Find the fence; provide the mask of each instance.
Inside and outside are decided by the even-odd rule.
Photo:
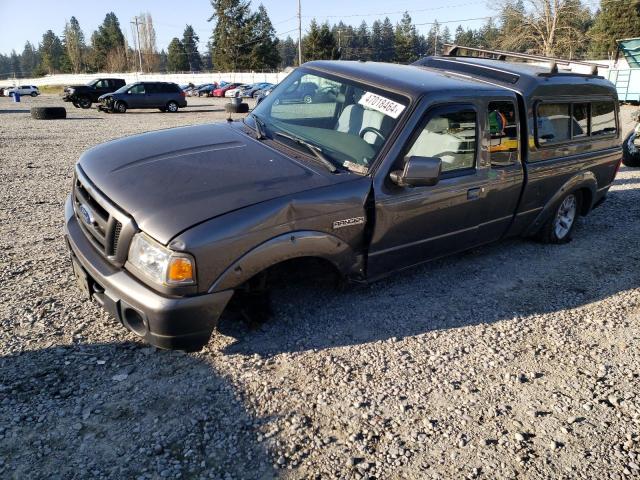
[[[161,81],[174,82],[178,84],[198,84],[225,81],[251,84],[261,82],[279,83],[288,75],[289,71],[272,73],[252,72],[229,72],[169,74],[155,73],[148,74],[138,73],[112,73],[48,75],[44,77],[0,80],[0,87],[6,87],[16,85],[31,85],[35,86],[85,84],[94,79],[103,77],[110,78],[122,78],[128,83],[140,81]]]

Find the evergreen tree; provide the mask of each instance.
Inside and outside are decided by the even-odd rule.
[[[102,24],[93,34],[91,39],[93,54],[92,62],[95,69],[100,70],[109,69],[113,71],[124,69],[126,66],[126,53],[125,40],[116,15],[112,11],[106,15]]]
[[[81,29],[78,21],[73,15],[68,23],[66,22],[63,34],[63,43],[71,68],[74,73],[78,73],[81,71],[84,64],[84,56],[86,48],[84,34]]]
[[[357,58],[361,60],[369,60],[372,58],[371,45],[371,41],[369,29],[367,23],[363,20],[358,28],[355,32],[354,37],[354,48],[357,54]]]
[[[334,59],[337,55],[337,46],[336,41],[329,27],[328,23],[324,23],[319,26],[314,18],[310,24],[308,32],[303,41],[303,52],[305,61],[328,59]]]
[[[212,59],[216,69],[221,70],[250,69],[250,53],[252,48],[251,35],[251,18],[248,0],[210,0],[214,12],[208,21],[216,20],[216,22],[210,42]]]
[[[20,59],[15,50],[12,50],[10,57],[10,62],[12,73],[13,71],[16,76],[22,77],[26,76],[24,72],[22,72],[21,67]]]
[[[371,43],[371,59],[375,61],[380,61],[382,58],[382,25],[379,20],[375,20],[372,25],[371,30],[370,45]]]
[[[500,35],[500,30],[495,24],[493,18],[489,18],[483,26],[479,31],[476,37],[479,44],[482,48],[494,49],[499,47]]]
[[[180,72],[189,70],[189,65],[183,43],[178,38],[174,37],[171,41],[168,47],[167,58],[167,70],[171,72]]]
[[[590,53],[593,58],[605,58],[616,53],[617,47],[615,40],[640,36],[640,0],[626,0],[624,1],[618,1],[602,2],[600,10],[597,13],[594,20],[593,26],[589,32],[590,46]]]
[[[380,61],[387,62],[392,61],[395,57],[395,34],[393,25],[390,19],[386,17],[383,22],[381,26],[381,36],[380,57]]]
[[[27,41],[20,57],[20,68],[24,76],[34,76],[40,60],[38,53],[32,44],[28,41]]]
[[[252,34],[253,42],[250,55],[250,63],[251,69],[260,70],[275,69],[281,61],[278,45],[279,41],[275,36],[275,30],[264,6],[261,3],[257,11],[253,16],[252,21]]]
[[[397,24],[395,32],[395,61],[401,63],[411,63],[417,59],[417,55],[416,53],[418,41],[416,29],[408,12],[405,12],[400,22]]]
[[[291,37],[287,35],[287,38],[283,41],[279,42],[278,47],[279,53],[281,60],[279,66],[280,70],[292,66],[294,66],[297,60],[297,45]]]
[[[442,31],[441,37],[443,45],[446,44],[451,44],[452,42],[452,38],[451,33],[449,27],[445,25]]]
[[[64,50],[62,44],[62,43],[52,30],[48,30],[43,36],[40,48],[40,57],[41,55],[43,69],[49,74],[53,74],[59,72],[62,64],[62,59]]]
[[[167,70],[168,57],[167,54],[163,48],[159,53],[158,56],[158,70],[161,72],[166,72]]]
[[[202,59],[198,50],[199,37],[195,32],[191,25],[186,25],[183,35],[182,44],[186,54],[186,58],[189,65],[189,71],[200,71],[202,68]]]

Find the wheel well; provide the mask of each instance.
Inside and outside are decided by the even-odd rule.
[[[254,276],[239,287],[239,289],[249,290],[253,289],[255,285],[259,285],[263,289],[266,283],[266,288],[279,287],[292,283],[321,283],[325,285],[329,282],[336,284],[340,282],[343,276],[337,267],[330,261],[321,257],[306,256],[283,261],[275,264],[267,268]]]

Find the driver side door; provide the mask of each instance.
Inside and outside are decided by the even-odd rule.
[[[478,161],[483,130],[482,112],[473,102],[431,107],[424,115],[403,149],[401,155],[392,170],[402,168],[404,159],[413,156],[441,158],[442,168],[438,183],[432,186],[399,186],[390,181],[387,171],[384,183],[376,193],[375,202],[376,220],[368,258],[368,277],[373,278],[432,259],[469,248],[479,243],[478,231],[485,199],[484,185],[486,176],[480,167]]]

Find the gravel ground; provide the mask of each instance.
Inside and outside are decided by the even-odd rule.
[[[79,299],[62,236],[63,202],[70,188],[72,168],[82,151],[98,142],[143,131],[224,119],[223,101],[191,100],[193,106],[177,114],[142,111],[111,115],[69,108],[67,121],[32,121],[28,106],[61,104],[55,96],[46,96],[16,104],[0,99],[0,478],[32,479],[215,478],[225,479],[282,478],[640,478],[640,254],[637,249],[640,232],[640,170],[622,169],[606,203],[578,225],[574,241],[566,246],[547,246],[516,238],[426,265],[373,285],[341,291],[319,285],[288,286],[275,292],[275,316],[259,329],[249,329],[226,317],[208,347],[198,354],[158,351],[144,344],[93,304]],[[631,128],[628,109],[623,110],[626,132]]]

